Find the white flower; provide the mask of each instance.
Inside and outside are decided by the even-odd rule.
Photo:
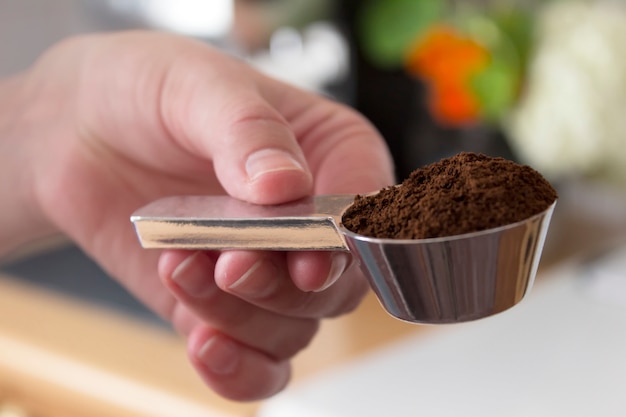
[[[558,1],[547,6],[541,16],[535,54],[529,69],[526,90],[517,108],[512,112],[507,128],[513,144],[520,156],[547,176],[555,178],[574,174],[603,175],[626,182],[626,53],[626,6],[623,2],[593,1]]]

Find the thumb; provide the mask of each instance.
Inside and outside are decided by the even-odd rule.
[[[220,182],[230,195],[249,201],[262,204],[277,204],[303,197],[310,194],[313,188],[313,181],[306,159],[293,131],[290,126],[278,112],[257,96],[243,99],[242,93],[237,104],[233,105],[238,109],[227,112],[222,117],[223,124],[220,134],[207,144],[213,157],[216,174]]]
[[[255,82],[260,82],[253,71],[241,62],[219,55],[210,60],[209,65],[196,65],[192,71],[188,65],[179,75],[171,74],[169,80],[176,80],[171,87],[165,86],[164,97],[169,97],[165,104],[164,120],[176,137],[189,152],[211,159],[215,173],[223,188],[233,197],[259,204],[277,204],[300,198],[310,194],[313,188],[313,179],[305,157],[296,136],[286,118],[262,96]],[[273,88],[288,88],[280,83],[274,83]]]

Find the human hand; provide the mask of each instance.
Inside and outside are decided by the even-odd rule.
[[[321,319],[352,311],[368,288],[358,268],[350,267],[346,253],[229,251],[225,252],[150,251],[141,249],[129,221],[131,213],[148,202],[168,195],[226,194],[258,204],[277,204],[312,194],[359,193],[376,190],[393,182],[391,161],[383,140],[362,117],[342,106],[317,95],[304,92],[261,75],[243,63],[201,43],[168,34],[136,32],[72,38],[52,48],[19,80],[20,123],[14,124],[8,140],[15,139],[15,151],[31,170],[19,178],[28,185],[30,203],[43,218],[38,223],[67,234],[126,288],[187,336],[190,360],[207,384],[220,394],[239,401],[265,398],[281,390],[289,379],[289,359],[311,341]]]

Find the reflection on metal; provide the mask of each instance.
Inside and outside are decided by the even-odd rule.
[[[225,196],[195,196],[173,197],[159,200],[137,211],[131,219],[134,223],[143,248],[174,248],[218,250],[225,249],[294,250],[347,250],[347,246],[337,226],[341,213],[354,201],[354,196],[338,195],[340,196],[319,196],[284,205],[272,206],[255,205]]]
[[[511,225],[480,232],[447,238],[396,241],[366,238],[344,231],[347,243],[354,256],[360,261],[373,289],[386,310],[393,316],[410,322],[435,324],[471,321],[501,312],[517,304],[529,291],[533,283],[554,205],[547,210],[525,221]]]

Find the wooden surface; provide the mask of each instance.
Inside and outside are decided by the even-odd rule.
[[[184,341],[168,329],[137,320],[113,311],[95,307],[72,298],[0,276],[0,406],[10,404],[27,411],[27,415],[44,417],[99,416],[137,417],[142,416],[254,416],[258,404],[230,402],[215,395],[202,384],[187,361]],[[324,323],[319,335],[311,346],[295,359],[294,379],[302,379],[328,367],[352,358],[405,335],[426,329],[397,321],[383,311],[375,298],[369,297],[356,313]]]

